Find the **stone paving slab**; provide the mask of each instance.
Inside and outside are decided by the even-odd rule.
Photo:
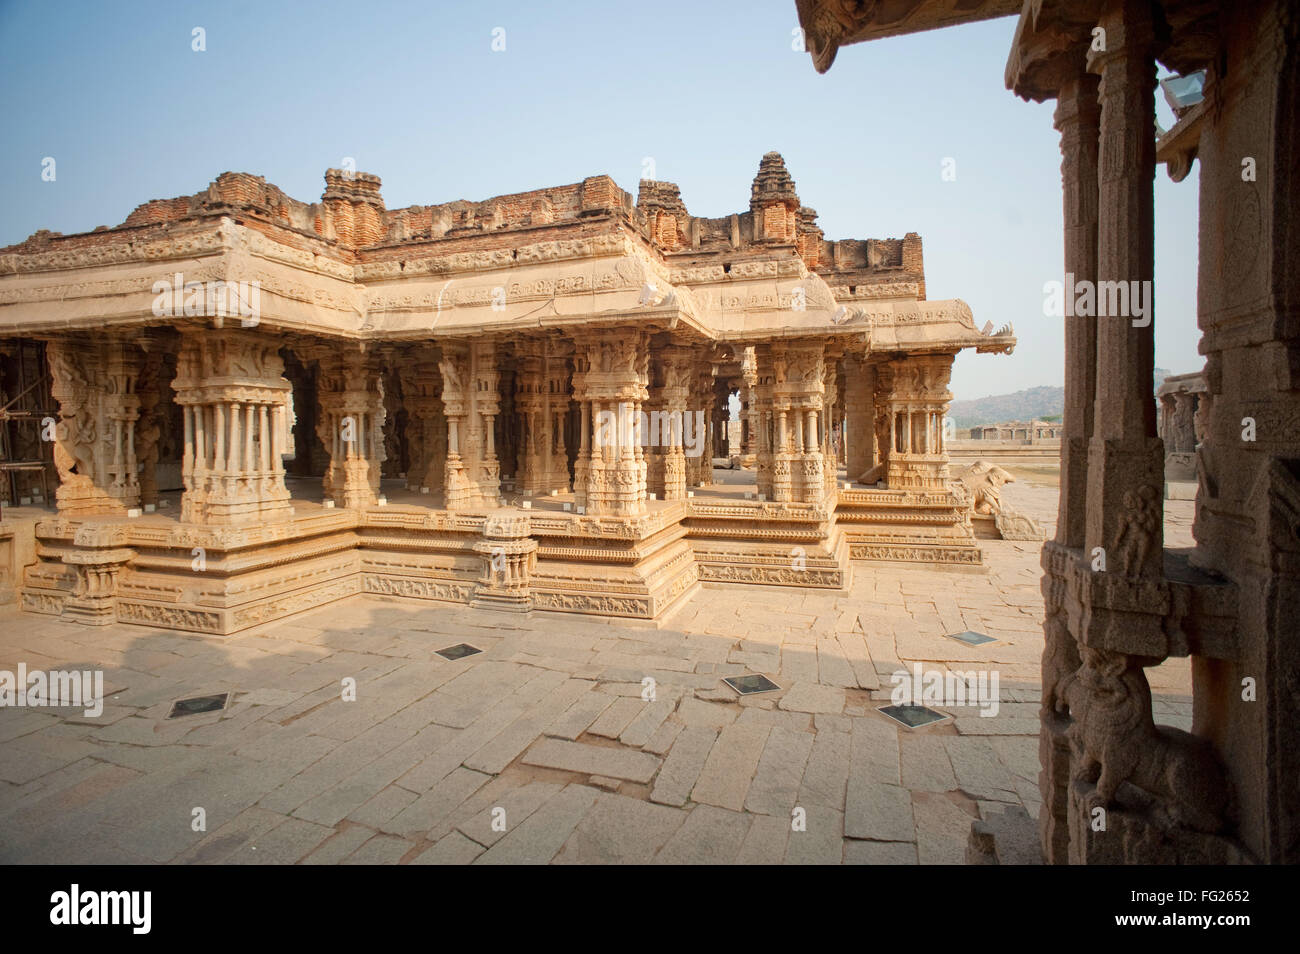
[[[648,863],[684,821],[687,812],[615,794],[607,794],[599,797],[591,810],[586,814],[555,859],[557,863],[587,864]]]
[[[624,749],[551,739],[544,739],[534,745],[525,755],[523,760],[526,764],[590,775],[600,775],[640,782],[649,782],[659,768],[660,760],[650,754]]]
[[[770,730],[767,726],[748,725],[736,723],[725,727],[719,734],[707,757],[691,793],[691,800],[737,811],[742,809]]]
[[[705,726],[689,726],[682,730],[670,751],[659,773],[650,796],[651,801],[663,804],[680,806],[686,804],[717,738],[717,732]]]

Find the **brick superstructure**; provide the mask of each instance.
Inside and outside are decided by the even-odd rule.
[[[152,200],[137,207],[120,226],[72,236],[42,231],[3,253],[47,247],[73,249],[146,239],[153,233],[186,222],[227,215],[284,243],[348,262],[378,261],[411,255],[410,249],[435,245],[449,252],[511,246],[528,233],[530,239],[590,236],[615,226],[626,228],[667,258],[697,263],[714,259],[728,263],[764,257],[785,246],[836,289],[837,299],[925,298],[920,236],[910,232],[903,239],[825,240],[814,209],[801,204],[794,181],[779,153],[764,155],[752,184],[748,211],[718,218],[692,217],[675,182],[641,179],[636,200],[606,175],[589,177],[578,183],[497,196],[480,201],[456,201],[386,210],[379,176],[342,169],[326,170],[324,191],[319,203],[301,203],[258,175],[224,172],[202,192],[177,198]]]

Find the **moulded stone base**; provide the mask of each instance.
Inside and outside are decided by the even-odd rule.
[[[54,493],[60,513],[68,516],[105,517],[124,516],[129,506],[138,506],[138,503],[108,493],[92,485],[77,483],[75,476],[71,481],[61,484]],[[133,499],[138,500],[138,487]]]
[[[849,539],[851,560],[860,561],[920,562],[944,565],[980,566],[983,560],[965,501],[948,489],[924,491],[860,488],[839,493],[835,517]]]
[[[1141,806],[1108,808],[1104,816],[1104,830],[1089,806],[1089,798],[1095,790],[1095,785],[1076,780],[1069,785],[1070,864],[1130,865],[1219,865],[1256,863],[1247,851],[1233,839],[1171,826]]]
[[[226,636],[259,624],[273,621],[362,592],[355,551],[343,552],[305,558],[287,565],[226,575],[196,573],[178,589],[175,576],[131,570],[120,584],[116,603],[117,621]],[[167,593],[176,594],[172,601],[157,598]],[[208,567],[221,567],[220,560]]]
[[[485,606],[519,612],[537,609],[649,619],[658,618],[699,585],[732,583],[844,589],[851,579],[851,561],[868,548],[880,559],[920,559],[952,564],[978,561],[979,552],[968,539],[928,540],[924,533],[892,539],[887,545],[862,541],[839,525],[825,503],[813,504],[710,500],[697,497],[633,518],[534,512],[433,510],[412,506],[304,510],[287,521],[217,526],[96,519],[93,523],[60,518],[40,525],[41,557],[25,574],[23,608],[37,612],[132,623],[223,636],[359,593]],[[483,586],[484,541],[500,536],[502,519],[531,520],[525,535],[536,541],[536,562],[525,587],[494,592]],[[135,550],[110,593],[96,595],[96,606],[68,608],[78,582],[72,565],[92,551],[91,543],[121,545]]]
[[[842,532],[833,531],[829,540],[770,544],[756,544],[745,542],[720,544],[713,540],[695,542],[695,556],[700,568],[700,578],[703,582],[791,586],[836,589],[846,589],[850,581],[848,542]]]
[[[480,609],[491,609],[505,612],[522,613],[529,613],[533,608],[533,598],[531,593],[505,593],[494,591],[483,591],[475,594],[468,604],[473,608]]]
[[[691,548],[685,541],[679,539],[655,549],[652,554],[629,565],[615,566],[552,559],[540,560],[532,581],[533,605],[538,609],[651,619],[657,618],[695,587],[700,576]]]
[[[88,625],[109,625],[117,621],[114,599],[110,597],[84,598],[68,597],[63,602],[61,615],[69,620]]]

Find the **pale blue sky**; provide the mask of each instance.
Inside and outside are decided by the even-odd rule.
[[[1026,104],[1005,90],[1002,79],[1014,18],[848,47],[825,77],[816,74],[807,55],[793,51],[794,0],[723,0],[614,4],[585,0],[558,2],[133,2],[118,3],[0,3],[0,87],[6,146],[0,153],[0,246],[19,241],[40,227],[70,233],[117,223],[147,199],[195,193],[225,170],[254,172],[305,202],[320,198],[324,170],[354,156],[359,170],[380,175],[387,207],[472,199],[566,183],[605,172],[634,195],[646,156],[654,158],[656,177],[677,182],[692,214],[718,216],[747,209],[750,183],[764,151],[783,153],[804,203],[817,209],[827,238],[923,236],[929,297],[966,299],[980,324],[1013,322],[1021,343],[1013,357],[962,355],[951,388],[960,399],[1062,382],[1062,321],[1043,316],[1043,285],[1062,273],[1060,159],[1051,105]],[[1197,173],[1176,185],[1157,173],[1156,362],[1176,373],[1199,369],[1195,307]],[[190,49],[193,27],[206,30],[206,53]],[[56,182],[40,179],[45,156],[57,159]],[[956,159],[956,182],[940,179],[945,157]],[[505,29],[505,52],[490,48],[495,27]]]

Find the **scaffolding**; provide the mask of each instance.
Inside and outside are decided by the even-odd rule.
[[[13,506],[36,499],[35,489],[39,481],[40,501],[49,502],[50,475],[53,465],[53,442],[51,429],[56,426],[57,412],[52,409],[51,380],[44,352],[44,342],[17,340],[0,347],[5,357],[3,383],[6,392],[17,389],[12,397],[5,397],[0,412],[0,475],[4,476],[0,490],[4,503]]]

